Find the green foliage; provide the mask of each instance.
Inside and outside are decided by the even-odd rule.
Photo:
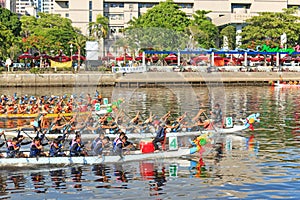
[[[77,30],[73,27],[72,28],[72,24],[71,19],[63,18],[59,15],[55,14],[39,13],[39,18],[35,18],[30,16],[21,16],[22,28],[21,32],[24,38],[24,42],[23,49],[25,51],[31,48],[35,49],[41,53],[46,52],[53,50],[57,52],[62,48],[67,55],[70,51],[69,42],[70,41],[79,34]]]
[[[35,74],[39,74],[39,68],[34,68],[36,67],[32,68],[28,71],[31,73]]]
[[[168,0],[164,2],[161,2],[157,5],[150,9],[148,11],[138,18],[135,18],[129,22],[130,26],[129,28],[132,29],[141,28],[156,27],[168,29],[173,30],[177,32],[183,32],[185,31],[187,26],[191,23],[190,19],[187,17],[186,13],[180,10],[180,7],[171,0]]]
[[[192,21],[192,25],[198,28],[199,30],[195,36],[194,36],[196,41],[197,39],[198,44],[200,47],[208,49],[208,48],[212,48],[216,47],[216,43],[218,39],[219,32],[217,27],[206,17],[206,14],[210,13],[210,11],[198,10],[193,15],[194,20]]]
[[[93,38],[99,40],[101,38],[106,38],[108,35],[109,26],[109,22],[108,18],[103,16],[100,14],[98,14],[95,22],[90,22],[89,25],[90,36],[96,38]]]
[[[227,38],[228,48],[228,49],[232,50],[235,49],[236,45],[236,28],[234,26],[230,25],[228,26],[227,26],[221,30],[220,35],[220,39],[222,42],[225,36]]]
[[[248,25],[244,27],[241,34],[242,38],[242,48],[256,48],[257,45],[267,44],[267,45],[279,47],[280,45],[280,36],[285,32],[287,36],[287,47],[294,47],[295,45],[300,43],[300,39],[299,35],[300,29],[300,21],[299,23],[300,17],[293,14],[296,12],[296,8],[290,8],[288,9],[283,9],[283,12],[278,13],[266,12],[260,13],[260,15],[253,17],[247,21]]]
[[[4,26],[9,30],[11,30],[12,34],[15,36],[19,36],[20,34],[21,28],[21,24],[18,18],[17,14],[13,13],[7,9],[3,8],[0,7],[0,24]]]
[[[12,59],[15,57],[16,53],[20,50],[19,47],[20,40],[19,36],[20,34],[21,24],[19,20],[17,15],[4,8],[0,8],[0,56],[0,60],[4,60],[9,57]]]
[[[127,47],[138,50],[141,49],[150,49],[167,50],[171,50],[184,49],[188,40],[188,36],[186,34],[169,29],[154,27],[150,27],[146,28],[142,28],[130,29],[126,30],[125,35],[125,37],[117,40],[116,43],[118,46],[127,48]]]

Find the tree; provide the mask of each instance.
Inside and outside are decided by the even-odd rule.
[[[98,14],[95,22],[90,22],[89,24],[89,28],[90,34],[91,36],[95,36],[98,40],[102,38],[106,38],[108,35],[109,25],[108,27],[109,22],[108,18],[103,16],[100,14]]]
[[[220,34],[221,38],[220,36],[221,42],[226,36],[227,41],[228,49],[232,50],[235,49],[236,45],[236,28],[234,26],[230,25],[228,26],[227,26],[221,30]]]
[[[148,11],[138,18],[133,18],[129,23],[129,27],[125,29],[124,36],[126,39],[128,48],[137,50],[142,49],[150,49],[148,48],[163,50],[174,50],[181,49],[185,47],[188,39],[188,37],[185,31],[187,26],[190,24],[190,20],[187,16],[186,13],[180,10],[180,7],[171,0],[164,1],[166,2],[161,2],[157,5],[150,9]],[[125,43],[123,41],[118,43]]]
[[[5,59],[9,57],[13,60],[14,59],[16,47],[15,46],[18,42],[19,37],[15,37],[12,31],[13,30],[6,29],[8,28],[0,23],[0,44],[1,42],[0,51],[0,59]],[[13,47],[15,48],[12,48]]]
[[[4,8],[0,8],[0,44],[1,42],[0,49],[0,60],[9,57],[13,60],[15,56],[17,51],[20,51],[20,47],[19,49],[18,46],[20,40],[19,36],[20,34],[21,24],[19,20],[17,15]]]
[[[73,27],[70,19],[63,18],[59,15],[55,14],[39,13],[39,18],[35,18],[26,16],[21,16],[22,28],[21,33],[24,38],[23,50],[28,50],[28,48],[35,48],[40,54],[45,52],[54,51],[58,52],[61,48],[67,52],[69,52],[70,48],[68,43],[74,37],[78,34],[77,30]]]
[[[280,47],[280,36],[285,32],[287,36],[287,47],[293,47],[300,42],[299,31],[300,33],[300,24],[299,22],[300,18],[294,14],[296,13],[296,8],[290,8],[288,9],[283,9],[283,12],[278,13],[266,12],[261,13],[257,16],[251,18],[245,21],[249,24],[242,29],[242,33],[240,34],[242,38],[242,48],[256,48],[256,46],[264,44],[275,47]]]
[[[7,9],[3,8],[0,7],[0,23],[4,26],[9,30],[13,31],[12,32],[15,36],[19,36],[20,35],[21,27],[21,23],[18,18],[17,14],[13,13]]]
[[[216,43],[218,39],[219,32],[218,29],[206,16],[211,11],[197,10],[193,16],[193,18],[192,25],[197,27],[200,31],[197,33],[197,37],[195,38],[198,42],[199,46],[203,48],[212,48],[216,47]]]
[[[78,63],[77,65],[78,67],[78,71],[80,68],[80,61],[81,53],[81,49],[84,49],[84,47],[86,43],[86,37],[80,34],[79,34],[75,36],[74,36],[73,40],[72,40],[68,43],[71,44],[75,46],[78,52],[78,60],[77,58]]]
[[[157,27],[162,28],[173,30],[177,32],[183,32],[187,29],[185,28],[190,24],[190,20],[187,16],[186,13],[180,10],[180,6],[176,4],[171,0],[166,0],[165,2],[161,2],[157,5],[150,9],[148,11],[138,18],[134,18],[129,22],[130,26],[129,28],[131,29],[142,28]]]

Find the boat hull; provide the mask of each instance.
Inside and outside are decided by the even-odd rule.
[[[238,132],[243,130],[247,128],[244,126],[237,125],[232,128],[220,129],[199,131],[189,132],[188,131],[184,132],[173,132],[167,133],[166,137],[174,137],[193,136],[197,136],[201,134],[212,133],[229,133]],[[130,134],[126,134],[129,139],[135,139],[154,138],[156,135],[156,133],[128,133]],[[83,139],[93,139],[99,135],[95,134],[82,134],[81,137]],[[25,131],[26,135],[21,132],[25,137],[29,137],[33,138],[37,135],[32,132],[34,131]],[[5,132],[6,136],[13,137],[17,136],[17,131],[7,131]],[[63,134],[46,134],[47,139],[54,139]],[[118,134],[105,134],[111,138],[115,138]]]
[[[164,151],[155,153],[141,154],[142,153],[136,154],[132,154],[121,156],[123,157],[117,156],[98,156],[76,157],[50,157],[28,158],[0,158],[0,166],[16,166],[39,165],[69,165],[76,164],[89,165],[105,163],[127,162],[143,160],[157,159],[172,158],[176,158],[190,154],[190,150],[187,148],[180,148],[175,151]]]

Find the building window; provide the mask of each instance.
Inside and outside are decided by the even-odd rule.
[[[156,5],[158,4],[156,3],[139,3],[138,6],[140,8],[151,8]]]
[[[107,8],[109,7],[109,3],[104,3],[104,7]]]
[[[124,14],[108,14],[109,21],[110,20],[124,20]]]
[[[65,13],[65,17],[68,18],[69,17],[69,13]]]
[[[90,10],[94,9],[92,7],[92,1],[89,1],[89,10]]]
[[[231,4],[231,11],[233,14],[234,9],[238,8],[239,10],[241,8],[250,9],[251,4]]]
[[[92,11],[89,11],[89,22],[92,22]]]

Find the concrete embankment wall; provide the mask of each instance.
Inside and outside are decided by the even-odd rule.
[[[0,82],[0,87],[20,87],[39,86],[43,87],[47,86],[60,87],[89,86],[113,86],[115,85],[125,87],[130,87],[143,86],[147,87],[166,84],[173,85],[191,84],[194,85],[204,85],[208,83],[230,85],[267,85],[269,81],[278,81],[280,74],[285,81],[294,80],[300,81],[300,72],[217,72],[209,73],[187,72],[158,72],[136,73],[122,75],[122,74],[103,73],[95,72],[82,72],[75,74],[37,74],[23,73],[17,72],[19,73],[4,73],[0,74],[1,81]]]
[[[195,86],[203,86],[208,84],[223,85],[269,85],[269,81],[275,81],[279,80],[280,74],[283,78],[283,80],[295,80],[300,81],[300,72],[215,72],[211,73],[189,72],[181,72],[175,73],[171,72],[147,72],[149,73],[131,74],[127,74],[124,76],[119,77],[116,81],[116,85],[126,87],[145,87],[161,85],[180,85],[189,84]]]
[[[115,84],[116,76],[115,74],[106,74],[96,73],[90,72],[92,73],[76,74],[41,74],[9,73],[11,74],[5,73],[0,75],[1,80],[0,83],[0,87],[20,87],[37,86],[46,87],[44,86],[61,87],[87,86],[99,86],[103,85],[108,86],[112,86]]]

